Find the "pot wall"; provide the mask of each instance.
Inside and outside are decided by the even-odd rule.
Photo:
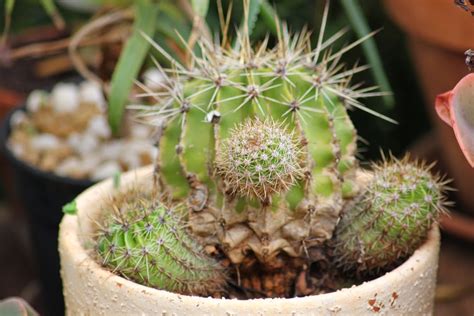
[[[432,314],[439,249],[439,232],[437,227],[433,228],[426,243],[417,252],[398,268],[377,279],[349,289],[344,289],[334,293],[300,298],[282,299],[229,300],[187,296],[172,293],[142,286],[115,275],[101,267],[89,256],[91,245],[91,237],[96,229],[95,221],[101,214],[101,205],[114,192],[112,180],[107,180],[88,189],[76,199],[78,211],[77,215],[65,215],[60,226],[59,248],[61,260],[61,273],[63,280],[65,301],[68,315],[241,315],[363,315],[379,313],[398,315],[427,315]],[[150,189],[152,168],[146,167],[141,169],[124,174],[121,180],[122,186],[133,185]]]

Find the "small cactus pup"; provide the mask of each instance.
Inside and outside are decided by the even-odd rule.
[[[206,254],[200,245],[195,242],[183,226],[183,222],[176,209],[165,207],[161,202],[153,202],[150,196],[141,196],[137,192],[128,193],[119,198],[120,202],[111,204],[106,216],[96,237],[96,249],[98,258],[103,265],[121,276],[143,285],[182,294],[197,295],[217,295],[221,291],[226,280],[223,268],[213,259]]]
[[[267,204],[272,194],[284,194],[295,182],[303,177],[305,153],[301,141],[293,132],[286,130],[282,123],[277,123],[271,120],[265,121],[255,119],[243,122],[230,131],[230,137],[224,140],[216,156],[216,170],[222,179],[229,195],[235,195],[247,197],[254,197]]]
[[[410,162],[407,155],[403,160],[392,159],[373,166],[373,173],[369,175],[368,183],[365,189],[354,199],[353,203],[348,203],[337,226],[333,242],[334,246],[334,258],[343,269],[363,273],[375,273],[392,268],[403,259],[411,255],[425,240],[431,227],[437,220],[440,214],[445,211],[446,204],[444,193],[446,182],[430,173],[431,166],[427,166],[422,163]]]
[[[154,121],[159,128],[157,144],[159,152],[155,167],[156,184],[162,192],[179,201],[186,201],[190,211],[189,222],[190,230],[207,249],[215,249],[227,256],[238,271],[238,281],[245,284],[245,270],[265,279],[250,282],[251,287],[268,296],[288,296],[298,270],[310,262],[308,248],[322,245],[331,238],[345,200],[358,193],[358,185],[355,180],[357,167],[356,152],[357,134],[346,110],[354,106],[372,112],[360,103],[359,98],[380,96],[375,87],[364,87],[350,82],[353,75],[368,68],[364,66],[347,68],[339,62],[342,55],[365,39],[363,38],[339,51],[332,51],[329,46],[343,36],[344,30],[325,39],[323,23],[316,48],[310,46],[310,34],[304,30],[291,36],[285,26],[279,27],[277,42],[274,48],[268,48],[268,38],[252,48],[246,21],[237,35],[236,45],[229,45],[227,34],[218,42],[211,42],[201,37],[198,41],[199,55],[185,42],[190,58],[185,64],[175,60],[150,38],[152,45],[173,64],[170,69],[158,68],[165,78],[156,92],[143,86],[145,98],[156,98],[156,105],[135,105],[131,108],[144,110],[141,115]],[[248,20],[249,1],[244,0],[244,17]],[[328,9],[326,5],[323,21],[327,21]],[[268,275],[279,274],[274,280]]]

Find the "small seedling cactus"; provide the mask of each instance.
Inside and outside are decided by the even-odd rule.
[[[96,241],[96,246],[99,259],[103,265],[126,278],[147,286],[185,294],[210,295],[217,293],[226,279],[223,270],[214,259],[207,256],[199,245],[188,235],[176,210],[169,209],[159,202],[152,202],[150,197],[143,197],[133,192],[118,204],[111,204],[112,211],[107,212],[109,217],[104,220],[104,228],[99,231]]]
[[[444,212],[446,203],[443,194],[443,190],[446,183],[430,173],[430,168],[420,163],[412,163],[407,158],[400,160],[393,159],[373,166],[373,173],[369,175],[368,184],[365,189],[353,202],[348,204],[336,229],[335,236],[335,260],[346,270],[356,270],[360,272],[372,272],[392,267],[402,259],[413,253],[424,241],[433,223],[437,221],[440,213]]]

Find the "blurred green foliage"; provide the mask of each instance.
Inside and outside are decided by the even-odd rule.
[[[402,33],[389,19],[383,7],[383,1],[359,1],[362,7],[372,30],[383,28],[375,37],[378,49],[395,97],[396,105],[392,110],[388,111],[383,107],[381,98],[366,99],[365,104],[397,120],[400,125],[394,125],[371,116],[361,111],[354,111],[352,115],[360,135],[370,143],[361,145],[363,158],[378,158],[380,148],[386,151],[390,149],[396,154],[401,153],[419,136],[428,130],[429,124],[427,116],[422,105],[423,101]],[[313,38],[315,42],[321,21],[324,4],[324,0],[279,0],[271,2],[282,19],[286,21],[292,30],[297,30],[306,25],[310,30],[314,30]],[[32,26],[51,24],[49,17],[37,0],[21,0],[16,3],[13,13],[11,33]],[[163,2],[169,9],[160,11],[157,24],[161,34],[176,39],[176,32],[168,25],[173,25],[185,39],[190,27],[180,11],[174,7],[173,3]],[[350,25],[339,1],[331,1],[329,23],[326,30],[328,35]],[[359,46],[345,55],[343,60],[349,66],[356,62],[367,63],[361,48]],[[69,26],[78,22],[85,21],[88,16],[59,7],[60,11]],[[207,21],[213,30],[217,30],[218,22],[216,1],[211,1]],[[234,1],[232,23],[235,27],[231,31],[240,25],[241,18],[243,13],[240,1]],[[258,42],[269,30],[268,25],[260,22],[254,27],[253,38]],[[356,76],[353,80],[365,82],[368,86],[374,84],[371,72],[367,71]],[[358,39],[353,31],[349,31],[343,40],[338,42],[334,49],[338,49],[337,45],[343,45]],[[93,0],[127,4],[133,0]],[[161,38],[156,38],[158,42],[166,47],[167,43]],[[4,23],[4,17],[0,14],[0,26]],[[231,0],[223,0],[224,7],[229,4]],[[0,6],[4,8],[5,0],[0,0]]]

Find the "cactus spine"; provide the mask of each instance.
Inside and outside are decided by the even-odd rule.
[[[212,259],[205,254],[203,249],[189,236],[175,210],[169,209],[160,203],[152,203],[150,197],[141,197],[134,193],[127,197],[121,204],[112,206],[113,210],[108,215],[104,222],[104,228],[99,231],[96,241],[97,254],[103,265],[126,278],[147,286],[183,294],[210,295],[218,292],[226,280],[222,268]]]
[[[360,272],[372,272],[392,267],[396,263],[414,252],[424,241],[430,228],[444,210],[446,203],[443,196],[443,192],[446,182],[430,174],[430,168],[421,163],[411,163],[407,157],[401,160],[385,161],[381,164],[374,166],[374,171],[365,190],[353,203],[348,204],[336,229],[335,238],[335,258],[342,267],[347,270],[356,270]]]

